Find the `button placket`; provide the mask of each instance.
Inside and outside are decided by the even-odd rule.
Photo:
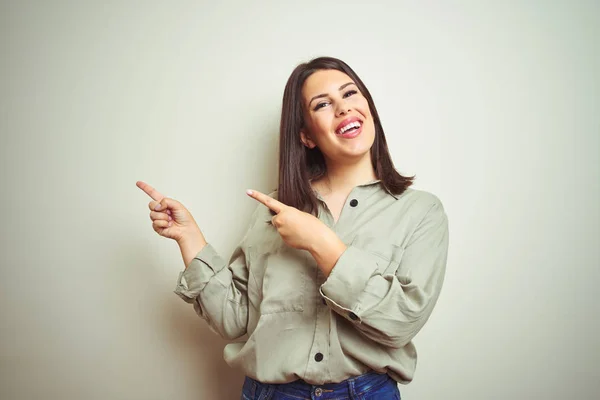
[[[307,378],[316,379],[322,379],[324,376],[329,374],[326,372],[328,360],[325,359],[325,354],[329,354],[329,337],[330,311],[328,307],[324,306],[317,306],[315,318],[316,318],[315,333],[312,345],[310,349],[309,358],[310,361],[306,373]],[[322,274],[317,268],[317,281],[321,281],[323,278]],[[319,294],[316,294],[317,298],[317,302],[324,300]]]

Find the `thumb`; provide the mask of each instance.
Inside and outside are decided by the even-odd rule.
[[[168,208],[173,209],[177,209],[177,202],[174,200],[170,198],[164,197],[160,202],[156,204],[155,209],[155,211],[162,211]]]

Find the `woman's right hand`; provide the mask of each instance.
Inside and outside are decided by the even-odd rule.
[[[180,244],[191,241],[205,241],[201,231],[190,212],[179,202],[173,199],[166,197],[145,182],[139,181],[135,184],[153,199],[148,205],[150,210],[150,217],[153,229],[161,236],[175,240]]]

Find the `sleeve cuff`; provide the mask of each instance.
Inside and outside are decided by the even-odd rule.
[[[211,244],[207,243],[189,264],[186,269],[179,274],[176,287],[174,292],[185,301],[189,303],[193,302],[209,281],[217,272],[223,268],[226,264],[221,258]]]
[[[320,293],[334,311],[353,322],[357,323],[361,323],[359,298],[371,277],[376,274],[378,266],[372,255],[356,247],[349,246],[343,254],[341,255],[326,281],[320,286]]]

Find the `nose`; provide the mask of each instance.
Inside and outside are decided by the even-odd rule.
[[[349,104],[345,101],[341,100],[343,101],[341,101],[337,103],[336,112],[336,116],[340,116],[345,115],[349,113],[351,109]]]

